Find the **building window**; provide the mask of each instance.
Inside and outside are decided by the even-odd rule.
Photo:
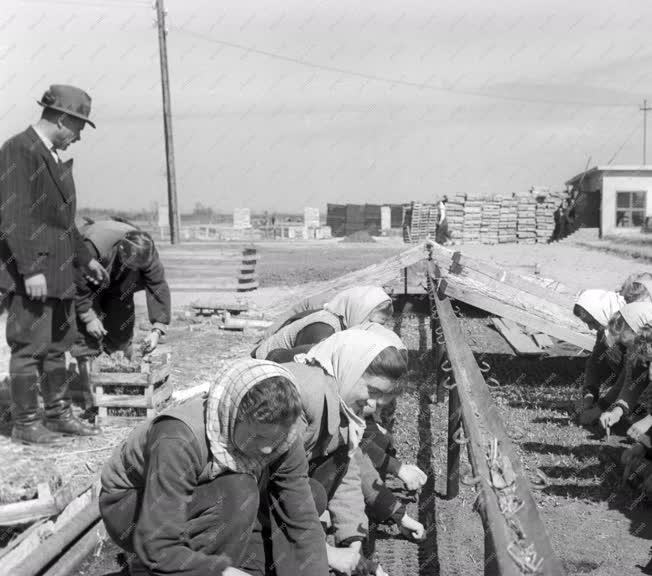
[[[633,227],[641,227],[645,221],[646,209],[646,191],[626,192],[616,191],[616,227],[632,228]]]

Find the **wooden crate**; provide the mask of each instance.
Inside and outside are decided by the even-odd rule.
[[[134,418],[134,416],[114,415],[109,413],[109,408],[119,408],[126,409],[133,408],[144,409],[148,419],[156,414],[156,407],[171,395],[170,386],[167,381],[170,373],[170,353],[158,355],[152,362],[142,362],[141,372],[112,372],[92,371],[91,378],[94,388],[94,402],[98,409],[97,421],[105,421],[117,418]],[[137,387],[142,391],[138,394],[131,394],[117,393],[110,389],[121,386]],[[135,416],[135,418],[143,418],[143,416]]]

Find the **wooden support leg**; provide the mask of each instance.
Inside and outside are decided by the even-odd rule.
[[[448,430],[447,472],[447,485],[446,494],[448,499],[452,499],[458,496],[459,492],[459,475],[460,453],[460,445],[456,440],[458,431],[461,425],[461,412],[459,396],[457,389],[454,385],[449,391]]]

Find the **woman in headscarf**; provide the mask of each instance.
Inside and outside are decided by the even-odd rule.
[[[252,353],[253,357],[281,362],[287,361],[297,353],[307,351],[310,347],[335,333],[358,325],[366,321],[384,323],[392,316],[393,312],[391,297],[381,288],[376,286],[357,286],[342,291],[323,305],[321,310],[307,311],[296,315],[275,333],[262,340]],[[294,349],[289,358],[286,351]]]
[[[624,299],[618,292],[595,289],[583,291],[579,296],[572,312],[590,328],[597,331],[596,342],[592,352],[586,363],[583,384],[581,390],[582,399],[579,408],[579,421],[583,424],[589,424],[595,421],[609,404],[611,400],[606,402],[600,395],[600,391],[604,384],[606,387],[616,379],[622,368],[622,351],[617,344],[610,351],[605,342],[605,330],[611,317],[625,305]]]
[[[103,467],[99,506],[107,531],[114,542],[124,550],[135,554],[132,573],[193,576],[248,574],[240,569],[257,515],[259,500],[259,482],[264,473],[269,479],[269,492],[276,505],[287,538],[292,542],[302,568],[298,573],[308,576],[329,574],[322,531],[307,479],[307,463],[300,436],[301,403],[292,373],[271,362],[243,358],[228,365],[211,385],[208,394],[196,397],[164,412],[134,429]]]
[[[603,428],[607,429],[615,425],[624,416],[628,416],[635,409],[641,395],[647,386],[648,376],[647,366],[641,363],[634,346],[638,335],[647,324],[652,324],[652,302],[634,302],[626,305],[610,319],[605,334],[605,341],[608,347],[619,345],[625,348],[624,358],[624,366],[614,389],[618,394],[607,410],[600,415],[600,422]]]
[[[397,382],[405,371],[405,364],[401,354],[381,337],[366,331],[348,330],[333,335],[315,346],[306,354],[297,356],[296,362],[282,365],[293,374],[300,393],[303,410],[304,446],[309,463],[309,473],[315,501],[326,501],[335,540],[335,547],[328,546],[329,565],[340,573],[351,574],[362,559],[360,551],[362,542],[368,534],[368,521],[365,511],[365,499],[361,479],[361,455],[360,447],[365,425],[363,414],[365,407],[373,410],[389,401],[398,393]],[[282,562],[291,556],[291,550],[281,542],[277,542],[273,561]],[[387,517],[398,511],[387,507]],[[262,548],[262,537],[259,541]]]
[[[364,413],[366,426],[361,447],[363,453],[367,455],[383,481],[388,473],[400,479],[409,491],[417,490],[423,486],[427,479],[427,475],[415,465],[402,463],[396,456],[396,451],[391,433],[381,425],[386,420],[391,422],[396,406],[395,399],[373,412],[366,407]],[[371,322],[366,322],[353,329],[368,330],[386,340],[388,344],[396,348],[405,360],[407,369],[408,351],[407,347],[395,332],[382,325]]]

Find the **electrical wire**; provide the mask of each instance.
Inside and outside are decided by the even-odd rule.
[[[342,67],[310,61],[297,57],[282,54],[215,38],[179,27],[172,27],[172,30],[227,47],[318,70],[346,75],[392,85],[398,85],[460,95],[507,101],[540,104],[595,108],[599,107],[616,108],[629,108],[633,104],[619,104],[582,101],[570,101],[541,98],[531,98],[473,90],[434,85],[424,82],[411,81],[373,74]]]

